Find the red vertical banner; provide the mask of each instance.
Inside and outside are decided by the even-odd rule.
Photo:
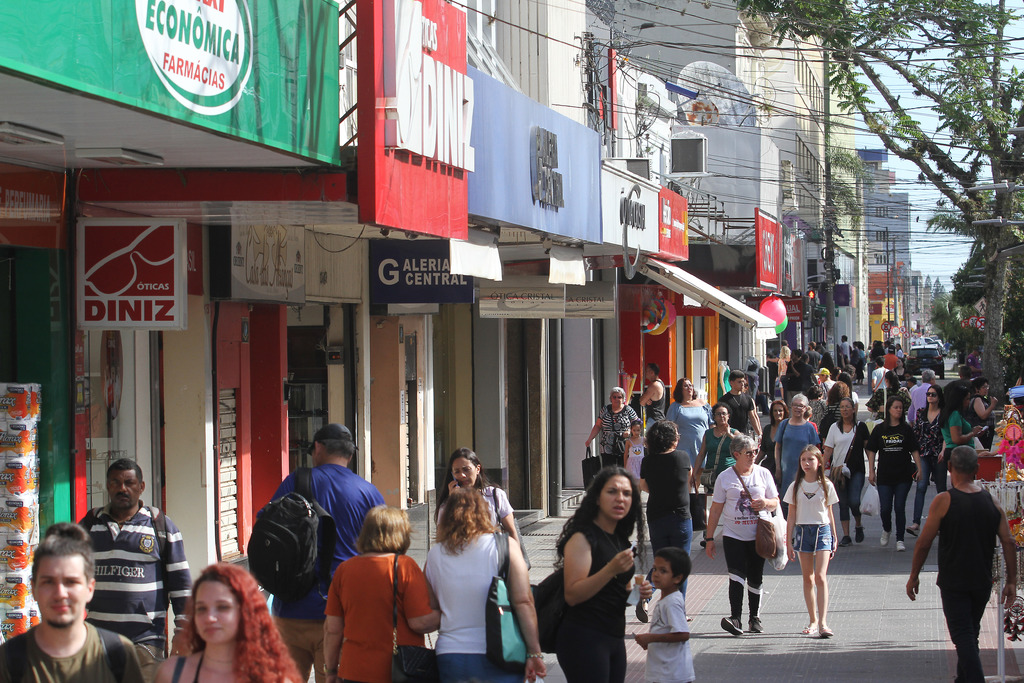
[[[609,128],[613,130],[618,130],[618,115],[617,98],[618,94],[617,83],[617,50],[609,47],[608,54],[608,93],[609,91],[607,119]]]
[[[759,288],[779,291],[781,276],[780,269],[781,259],[781,232],[779,223],[757,208],[755,214],[756,270]]]
[[[688,260],[688,202],[686,198],[666,188],[662,188],[659,192],[659,212],[658,257],[673,261],[683,261]]]

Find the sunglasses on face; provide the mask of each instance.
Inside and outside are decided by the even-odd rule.
[[[933,392],[927,392],[926,395],[928,397],[937,397],[938,395],[937,393]]]

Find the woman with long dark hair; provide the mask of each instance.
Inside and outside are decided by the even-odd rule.
[[[880,502],[880,513],[883,529],[880,540],[880,546],[887,546],[891,537],[893,510],[895,505],[896,533],[896,552],[905,552],[904,536],[906,525],[906,502],[913,481],[921,479],[921,467],[918,443],[913,431],[905,418],[905,411],[911,402],[898,395],[888,397],[884,413],[887,419],[872,430],[865,448],[868,459],[868,478],[870,483],[877,486]]]
[[[637,548],[643,549],[645,545],[643,514],[638,483],[622,467],[606,467],[598,473],[572,517],[565,524],[556,544],[556,565],[564,568],[564,595],[567,607],[557,635],[557,657],[568,683],[623,683],[626,674],[625,617],[630,582],[634,575],[634,556],[630,542],[631,535],[637,534]],[[654,591],[645,580],[640,587],[640,599],[649,599]]]
[[[789,409],[785,402],[780,399],[772,402],[769,408],[770,422],[768,426],[763,429],[759,455],[756,464],[760,465],[765,468],[775,476],[777,468],[775,458],[776,451],[775,446],[775,441],[779,425],[789,418]]]
[[[477,490],[488,504],[492,522],[515,539],[521,543],[514,517],[514,511],[504,490],[489,481],[476,454],[471,449],[463,447],[455,450],[450,457],[443,485],[438,488],[437,506],[435,510],[435,522],[443,513],[446,502],[451,492],[459,488],[467,488]]]
[[[917,482],[912,523],[906,531],[915,536],[919,534],[924,508],[924,502],[930,481],[934,479],[938,492],[946,490],[946,467],[941,468],[941,482],[940,477],[939,460],[943,458],[944,441],[941,424],[941,420],[945,403],[942,389],[936,384],[926,384],[926,406],[918,410],[913,426],[914,432],[918,440],[921,457],[922,475]]]
[[[864,445],[868,437],[867,427],[857,420],[857,407],[849,396],[839,399],[839,419],[830,425],[823,442],[824,457],[834,480],[844,484],[837,488],[841,526],[844,534],[838,545],[844,547],[852,544],[849,525],[851,512],[855,520],[855,537],[857,544],[864,540],[860,503],[865,476]],[[843,386],[838,382],[833,391]]]
[[[157,683],[175,683],[182,681],[217,680],[226,683],[260,683],[273,680],[288,683],[301,683],[299,674],[288,650],[280,636],[254,578],[245,570],[233,564],[219,563],[205,568],[192,586],[192,597],[188,603],[185,636],[193,654],[183,657],[172,657],[162,664],[156,679]]]
[[[909,391],[902,385],[895,372],[889,370],[884,373],[881,385],[874,392],[866,404],[866,408],[876,414],[878,418],[884,420],[888,419],[886,413],[888,399],[898,395],[904,402],[904,407],[909,407],[912,401]]]
[[[982,426],[972,426],[966,416],[973,388],[968,381],[958,380],[947,385],[943,391],[945,404],[940,418],[942,435],[944,440],[944,450],[938,458],[934,478],[938,492],[944,492],[946,488],[948,459],[953,448],[962,445],[973,445],[973,439],[984,431]]]
[[[691,380],[687,378],[682,378],[677,382],[673,391],[673,402],[668,411],[666,419],[673,421],[676,425],[679,436],[679,448],[688,454],[692,463],[696,461],[704,434],[711,425],[711,410],[707,402],[699,398]]]
[[[994,439],[995,419],[993,413],[996,406],[996,401],[988,395],[990,384],[986,377],[975,377],[971,382],[972,394],[969,400],[967,411],[964,415],[972,427],[978,426],[987,427],[977,436],[984,450],[990,450]]]

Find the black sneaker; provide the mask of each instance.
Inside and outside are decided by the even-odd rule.
[[[864,528],[858,525],[855,529],[855,542],[860,543],[864,541]]]
[[[763,633],[763,627],[761,621],[758,617],[755,616],[750,618],[748,626],[749,626],[749,632],[757,634]]]
[[[642,623],[648,623],[647,605],[648,601],[644,599],[640,599],[635,608],[635,617]]]
[[[841,547],[846,547],[852,545],[853,541],[849,535],[843,537],[840,541],[838,545]]]
[[[743,631],[739,618],[727,617],[722,619],[721,625],[724,630],[736,636],[742,635]]]

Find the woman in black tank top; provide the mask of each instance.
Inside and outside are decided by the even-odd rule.
[[[557,563],[564,568],[566,611],[558,633],[556,649],[559,663],[569,683],[623,683],[626,669],[625,642],[625,610],[629,593],[628,586],[635,573],[634,556],[629,539],[637,532],[637,547],[644,548],[644,525],[638,482],[622,467],[608,467],[599,472],[573,517],[566,523],[556,545]],[[647,600],[654,591],[645,580],[641,585],[641,596]]]

